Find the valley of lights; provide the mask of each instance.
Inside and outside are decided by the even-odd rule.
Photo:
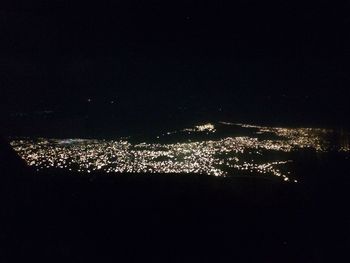
[[[222,122],[218,125],[225,126],[230,125],[241,128],[254,129],[256,136],[233,136],[216,139],[204,138],[199,141],[188,140],[184,142],[170,143],[145,142],[141,143],[132,143],[126,140],[46,139],[42,138],[34,139],[15,139],[11,143],[20,156],[30,165],[38,169],[59,168],[89,173],[98,170],[109,173],[113,172],[144,173],[193,173],[223,176],[238,174],[257,174],[280,177],[282,181],[298,181],[291,178],[287,167],[292,163],[289,153],[304,148],[310,148],[318,152],[326,151],[328,146],[327,141],[322,138],[330,131],[323,129],[299,128],[275,128]],[[192,129],[186,129],[179,131],[164,133],[165,136],[173,134],[210,133],[216,133],[218,128],[209,123],[204,125],[196,126]],[[262,134],[275,136],[276,137],[260,138]],[[349,151],[349,147],[341,149]]]

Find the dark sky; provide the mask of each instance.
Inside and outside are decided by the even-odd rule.
[[[321,108],[328,104],[327,109],[332,109],[334,114],[344,114],[348,112],[347,97],[350,82],[349,45],[350,4],[331,1],[319,1],[309,4],[304,1],[191,1],[96,1],[92,3],[87,1],[54,1],[9,1],[0,7],[0,26],[1,36],[0,71],[1,107],[2,111],[38,110],[71,107],[91,98],[96,101],[115,101],[129,105],[161,107],[165,105],[190,105],[219,107],[235,103],[239,105],[259,101],[268,104],[286,98],[290,100],[302,100],[305,105],[308,99]]]

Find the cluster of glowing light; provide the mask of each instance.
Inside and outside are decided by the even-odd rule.
[[[208,124],[198,125],[193,128],[188,128],[183,130],[183,131],[194,132],[209,132],[214,133],[216,130],[214,125],[210,123],[206,123]]]
[[[329,131],[322,129],[296,128],[298,129],[265,127],[240,124],[220,123],[226,125],[234,125],[244,128],[254,128],[254,136],[232,136],[214,140],[206,138],[196,141],[191,141],[172,143],[152,143],[148,142],[132,143],[127,139],[112,140],[56,139],[47,139],[43,138],[33,139],[19,139],[11,141],[12,146],[29,165],[38,169],[59,168],[82,172],[103,171],[109,173],[113,172],[122,173],[126,172],[133,173],[194,173],[221,176],[240,174],[259,174],[267,176],[274,176],[284,181],[295,181],[287,167],[293,163],[289,153],[302,148],[311,148],[318,152],[327,151],[328,144],[324,137]],[[193,127],[192,131],[206,131],[212,133],[217,132],[213,124],[207,124]],[[175,133],[187,133],[189,129],[164,133],[169,136]],[[274,135],[261,138],[261,134]],[[350,150],[345,145],[341,150]],[[278,155],[269,154],[274,152]]]

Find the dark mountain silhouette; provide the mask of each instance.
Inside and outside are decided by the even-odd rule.
[[[21,172],[23,172],[27,167],[27,166],[24,160],[19,157],[18,155],[11,146],[8,140],[0,136],[0,174],[2,174],[2,176],[7,176],[16,175]]]

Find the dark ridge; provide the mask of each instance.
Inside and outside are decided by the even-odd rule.
[[[19,156],[18,155],[11,146],[8,140],[0,136],[0,174],[4,175],[13,174],[17,174],[23,171],[27,168],[27,166],[24,160]]]

